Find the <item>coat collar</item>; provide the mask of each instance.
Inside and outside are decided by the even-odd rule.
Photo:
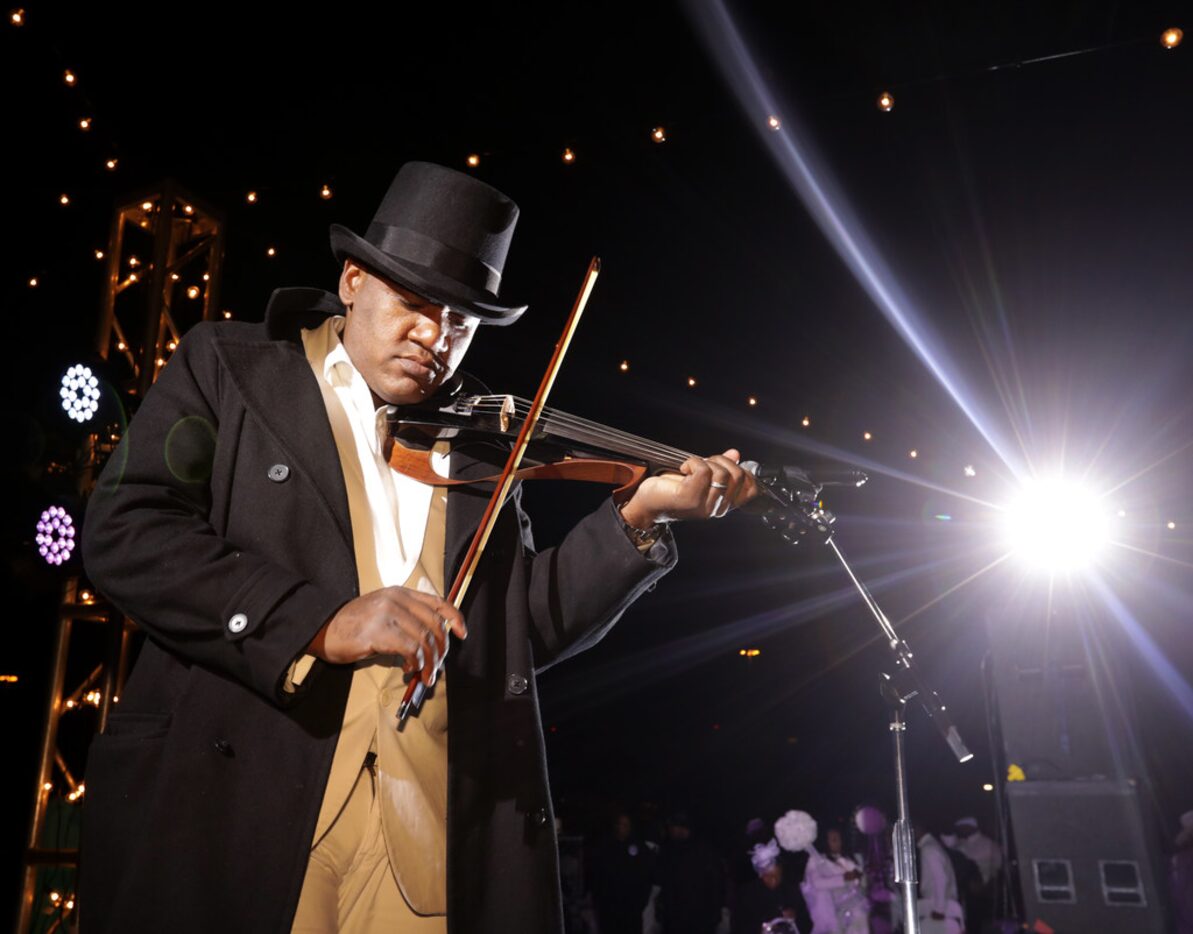
[[[216,348],[246,404],[278,442],[289,458],[312,479],[324,507],[331,513],[350,553],[354,550],[346,487],[335,443],[322,394],[304,351],[300,329],[317,326],[330,315],[347,313],[337,296],[318,288],[296,287],[275,289],[266,308],[263,337],[259,328],[254,336],[230,334],[216,338]],[[483,514],[494,484],[449,488],[446,513],[445,556],[445,581],[454,580],[456,568]],[[465,479],[499,472],[505,458],[488,445],[456,447],[451,458],[452,476]]]

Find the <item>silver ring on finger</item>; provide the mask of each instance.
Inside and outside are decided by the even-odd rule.
[[[712,481],[710,484],[711,488],[723,490],[728,488],[728,484],[716,481]]]

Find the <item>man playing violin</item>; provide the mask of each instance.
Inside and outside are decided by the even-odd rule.
[[[262,324],[204,321],[181,341],[101,474],[85,520],[81,550],[91,579],[148,637],[106,730],[93,741],[86,778],[80,908],[83,930],[212,931],[560,932],[563,926],[556,846],[535,675],[599,640],[634,600],[676,564],[673,520],[721,517],[758,492],[735,451],[686,461],[678,473],[646,478],[619,507],[611,498],[577,524],[558,546],[536,551],[515,485],[460,610],[444,598],[493,485],[429,486],[388,466],[385,408],[424,402],[453,381],[479,325],[509,325],[526,310],[498,300],[498,285],[519,209],[506,195],[468,175],[417,161],[400,169],[364,237],[332,224],[332,250],[341,267],[338,295],[307,288],[275,290]],[[436,442],[430,460],[442,475],[468,480],[490,477],[505,457],[495,446]],[[407,678],[431,688],[419,712],[398,729],[395,716]]]

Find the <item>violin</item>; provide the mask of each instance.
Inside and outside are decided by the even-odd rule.
[[[690,452],[545,406],[531,431],[521,464],[513,475],[519,479],[551,479],[601,483],[616,486],[612,496],[620,506],[645,477],[676,471],[693,456]],[[427,484],[447,486],[496,481],[499,475],[468,480],[449,479],[435,472],[430,463],[430,449],[436,441],[446,440],[454,444],[491,443],[508,450],[522,429],[533,402],[513,395],[467,393],[458,380],[454,386],[421,404],[387,407],[386,414],[389,440],[387,458],[392,468]],[[744,460],[742,466],[757,477],[762,496],[742,509],[760,515],[763,523],[793,545],[809,532],[827,536],[835,519],[819,498],[821,487],[843,481],[816,482],[802,469],[792,466],[774,468]],[[865,482],[866,475],[856,472],[846,475],[854,486]]]

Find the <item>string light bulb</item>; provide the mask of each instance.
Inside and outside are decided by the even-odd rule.
[[[687,385],[691,388],[697,386],[697,380],[693,377],[688,377],[687,381]]]
[[[95,260],[103,260],[105,253],[101,250],[97,248],[94,252]]]
[[[81,130],[86,131],[90,129],[92,118],[88,117],[84,117],[79,120],[79,127]]]
[[[177,342],[171,339],[167,344],[167,349],[172,352],[177,349]]]
[[[968,478],[976,477],[976,468],[972,465],[966,465],[963,470],[964,476]]]
[[[119,161],[115,158],[109,158],[105,163],[105,167],[109,170],[115,170]]]
[[[757,406],[757,400],[755,396],[749,396],[747,402],[748,400],[748,405],[753,406]]]
[[[180,281],[180,274],[176,272],[171,272],[171,281]]]
[[[88,604],[92,603],[94,598],[92,593],[88,590],[85,589],[80,592],[80,601],[83,603]]]
[[[71,70],[67,69],[64,74],[64,80],[66,84],[70,86],[74,86],[77,80],[75,74]]]
[[[146,201],[141,204],[142,210],[147,211],[151,211],[153,208],[153,203],[150,201]]]
[[[895,101],[894,97],[889,91],[883,91],[876,100],[877,108],[884,112],[890,112],[893,108]]]
[[[60,195],[59,200],[60,204],[64,205],[68,205],[70,200],[68,194],[64,193]]]
[[[45,782],[43,785],[43,790],[48,792],[52,790],[53,786],[51,782]],[[52,893],[50,898],[53,898],[53,895],[57,893]]]
[[[131,283],[134,283],[138,281],[138,274],[135,272],[131,272],[128,277],[128,281]]]
[[[192,285],[187,288],[187,297],[191,299],[195,299],[199,296],[200,292],[199,287]]]
[[[1167,524],[1167,528],[1170,530],[1175,530],[1176,526],[1175,521],[1169,521]]]
[[[136,268],[139,264],[139,260],[136,255],[130,255],[128,259],[128,266]]]
[[[330,188],[326,183],[321,188],[320,193],[321,197],[325,200],[332,198],[332,192]]]
[[[909,456],[912,460],[918,458],[918,449],[911,449],[909,452]]]
[[[39,282],[37,277],[31,277],[28,281],[29,287],[34,288],[38,287]]]
[[[257,200],[257,193],[254,191],[249,191],[246,195],[246,201],[249,203],[255,203]]]
[[[187,215],[193,215],[194,211],[193,205],[188,204],[183,205],[183,212]]]
[[[276,249],[272,246],[268,247],[266,252],[269,257],[272,257],[276,255]]]
[[[471,168],[475,168],[479,166],[480,162],[480,158],[478,154],[474,153],[468,155],[466,159],[466,164]]]
[[[619,370],[623,373],[628,371],[630,367],[628,360],[623,360],[619,365]]]
[[[651,139],[657,143],[662,143],[666,141],[666,135],[665,128],[661,126],[656,126],[651,132]]]
[[[224,319],[232,319],[232,312],[229,310],[224,310],[223,315]]]
[[[1177,27],[1170,27],[1163,32],[1161,38],[1162,45],[1167,49],[1173,49],[1180,45],[1183,39],[1183,30]]]
[[[568,148],[565,148],[562,154],[562,161],[566,164],[573,164],[576,157],[572,149]]]
[[[127,350],[127,346],[124,341],[119,341],[117,344],[117,349],[122,352]]]
[[[18,8],[10,11],[10,21],[13,26],[19,27],[24,25],[25,21],[25,12],[23,8]]]
[[[781,121],[776,115],[769,115],[767,122],[771,130],[778,131],[781,127]]]
[[[801,425],[806,428],[810,427],[811,423],[810,417],[804,416],[801,421]]]
[[[872,440],[872,433],[866,430],[863,434],[863,440],[868,441]]]

